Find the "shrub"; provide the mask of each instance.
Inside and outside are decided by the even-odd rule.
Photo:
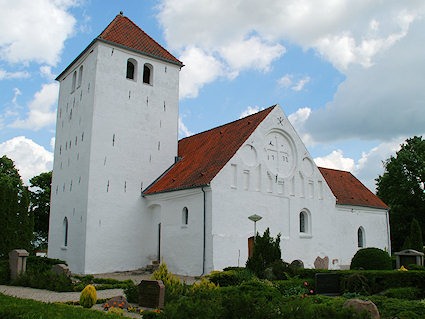
[[[410,227],[410,233],[409,240],[410,248],[420,252],[424,251],[423,250],[423,242],[421,228],[416,218],[413,218]]]
[[[424,271],[425,271],[425,266],[423,266],[415,264],[411,264],[406,267],[409,270]]]
[[[368,281],[366,277],[359,273],[353,273],[346,276],[344,277],[341,282],[342,286],[342,290],[345,292],[357,293],[361,295],[369,295],[370,293],[370,286]]]
[[[234,286],[239,285],[245,281],[253,280],[254,275],[248,270],[244,268],[236,270],[218,271],[213,271],[208,277],[209,280],[216,285],[221,286],[219,287]]]
[[[283,296],[289,296],[300,295],[304,294],[305,290],[304,285],[305,280],[296,278],[295,279],[276,281],[272,282],[275,286]]]
[[[133,303],[138,303],[139,301],[139,299],[138,294],[139,294],[137,285],[132,284],[125,288],[124,289],[124,293],[128,302]]]
[[[368,297],[378,308],[382,319],[383,318],[389,318],[410,319],[414,319],[425,318],[425,305],[418,301],[406,300],[373,295],[373,296]]]
[[[53,274],[50,270],[41,272],[38,272],[29,270],[22,274],[16,277],[11,283],[12,285],[36,288],[40,289],[44,289],[61,292],[73,291],[73,287],[72,280],[67,276],[63,274]]]
[[[2,260],[0,260],[0,284],[8,284],[10,280],[10,270],[9,261],[6,259]]]
[[[359,269],[363,268],[365,270],[388,270],[392,269],[391,264],[391,259],[387,252],[380,249],[370,247],[372,248],[365,248],[358,250],[354,256],[351,261],[350,269]]]
[[[290,278],[290,276],[294,274],[294,267],[280,259],[275,261],[271,264],[273,274],[277,280],[286,280]]]
[[[205,291],[213,290],[218,289],[218,286],[204,277],[202,277],[200,282],[195,282],[192,286],[190,290],[190,293],[194,294],[199,293]]]
[[[66,262],[62,260],[49,258],[45,257],[32,256],[28,256],[26,262],[27,268],[26,270],[30,272],[39,272],[50,271],[54,265],[59,264],[63,264],[67,265],[67,263]]]
[[[270,236],[270,231],[268,227],[262,236],[258,235],[256,236],[253,248],[253,255],[248,259],[246,263],[246,267],[259,277],[264,279],[264,273],[267,268],[271,267],[272,263],[277,260],[281,260],[280,239],[280,234],[277,235],[276,239]]]
[[[182,284],[179,278],[176,277],[168,271],[166,264],[162,262],[159,268],[153,274],[153,279],[158,280],[162,280],[165,287],[165,292],[164,303],[169,302],[172,300],[178,299],[185,294],[188,289],[186,285]]]
[[[421,299],[423,295],[422,290],[416,287],[401,287],[399,288],[391,288],[387,290],[383,293],[383,296],[400,299],[413,300]]]
[[[120,308],[114,307],[112,307],[108,309],[108,313],[113,314],[111,313],[116,314],[122,316],[123,316],[124,312],[124,310]]]
[[[85,308],[90,308],[95,304],[96,304],[97,297],[96,290],[93,285],[87,285],[83,290],[80,295],[80,305]]]

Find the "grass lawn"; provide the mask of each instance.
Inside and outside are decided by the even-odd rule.
[[[26,299],[21,299],[0,294],[0,318],[3,319],[59,319],[57,318],[64,319],[85,319],[110,318],[122,318],[124,317],[114,314],[108,314],[100,311],[81,308],[73,306],[55,303],[47,303]]]

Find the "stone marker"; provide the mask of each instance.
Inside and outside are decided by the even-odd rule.
[[[302,261],[300,260],[295,260],[291,262],[291,265],[295,267],[295,268],[299,268],[303,269],[304,267],[304,265]]]
[[[319,294],[325,295],[332,296],[340,295],[339,278],[339,275],[334,273],[316,273],[315,276],[315,281],[316,293]]]
[[[380,319],[380,315],[378,310],[375,304],[371,301],[370,300],[366,301],[358,299],[349,299],[343,304],[343,308],[348,308],[352,307],[353,308],[355,312],[360,313],[365,310],[370,314],[370,318],[373,319]]]
[[[71,273],[68,266],[64,264],[57,264],[53,266],[51,270],[52,272],[53,273],[58,275],[63,274],[69,277],[71,276]]]
[[[26,257],[30,255],[29,254],[26,250],[22,249],[16,249],[9,252],[10,277],[12,281],[14,279],[18,276],[26,271]]]
[[[329,260],[328,256],[326,256],[323,258],[322,258],[318,256],[314,262],[315,269],[328,269],[329,264]]]
[[[165,286],[161,280],[142,280],[138,287],[139,289],[139,305],[143,307],[153,308],[162,307],[164,306]]]

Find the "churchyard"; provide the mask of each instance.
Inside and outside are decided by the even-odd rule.
[[[131,280],[120,281],[115,279],[99,278],[89,275],[71,275],[63,261],[33,256],[26,257],[22,251],[11,253],[10,257],[24,260],[18,261],[0,260],[0,284],[31,287],[63,292],[69,291],[82,292],[79,301],[56,303],[45,303],[11,297],[0,294],[0,318],[112,318],[124,315],[139,318],[389,318],[412,319],[425,317],[425,268],[423,264],[423,254],[419,253],[417,259],[407,258],[411,252],[401,254],[397,261],[385,252],[376,248],[360,249],[352,259],[350,270],[305,269],[282,261],[278,237],[274,240],[266,231],[263,236],[257,235],[253,253],[245,267],[229,267],[200,278],[192,284],[187,284],[169,272],[164,262],[152,275],[152,280],[136,283]],[[123,288],[124,295],[109,299],[98,299],[95,294],[104,289]],[[317,267],[326,267],[323,260]],[[405,265],[413,260],[419,263]]]

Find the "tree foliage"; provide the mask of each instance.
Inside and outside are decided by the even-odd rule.
[[[34,216],[34,243],[35,247],[46,248],[48,233],[49,222],[50,204],[51,185],[52,179],[52,172],[46,172],[34,177],[30,179],[31,186],[34,190],[30,194],[30,208]]]
[[[391,156],[385,163],[385,170],[384,174],[376,179],[377,183],[377,194],[390,208],[390,219],[392,246],[394,252],[402,248],[406,236],[409,232],[409,227],[413,218],[416,218],[419,223],[421,229],[425,230],[425,194],[424,190],[425,174],[425,141],[420,137],[415,137],[408,139],[401,145],[401,149],[397,152],[395,157]]]
[[[423,250],[423,245],[422,232],[419,223],[416,218],[413,218],[413,219],[410,226],[409,245],[407,248],[413,249],[417,251],[422,252]]]
[[[257,233],[254,244],[253,249],[253,255],[247,260],[246,267],[257,275],[261,278],[264,277],[264,273],[267,268],[272,267],[273,262],[281,259],[280,240],[280,234],[277,235],[276,239],[270,236],[270,231],[268,227],[262,236]]]
[[[0,218],[2,225],[0,235],[0,258],[6,257],[10,251],[17,248],[30,250],[30,245],[33,235],[33,218],[32,214],[29,210],[29,193],[27,188],[23,184],[17,169],[15,167],[13,161],[5,156],[0,158]]]

